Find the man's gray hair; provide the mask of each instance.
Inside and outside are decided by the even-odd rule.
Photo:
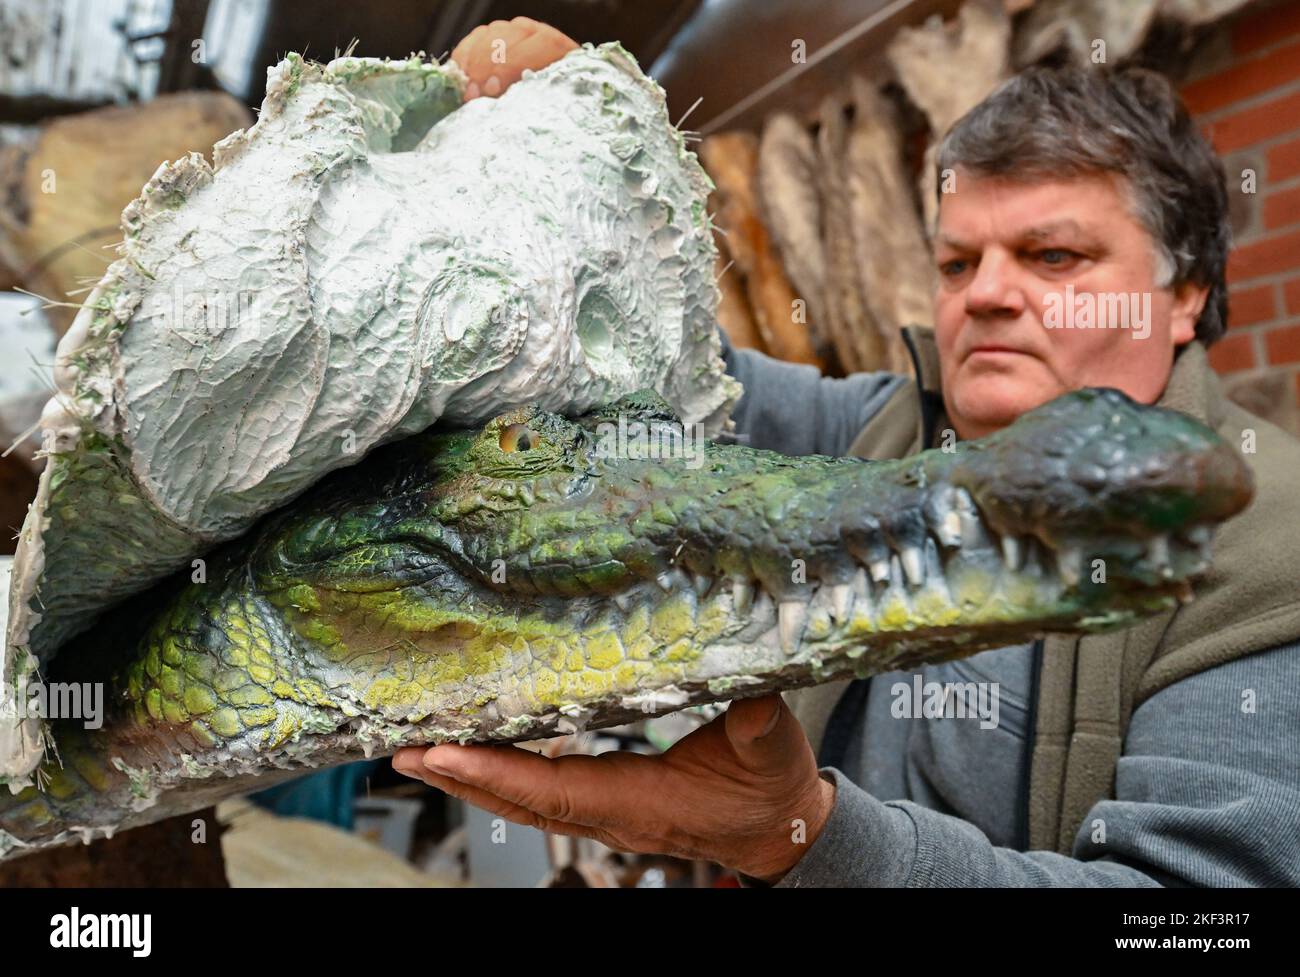
[[[1160,288],[1189,282],[1210,287],[1206,303],[1196,326],[1196,337],[1208,346],[1224,334],[1227,320],[1226,261],[1231,242],[1224,168],[1167,80],[1157,73],[1137,68],[1119,69],[1033,66],[1010,79],[954,124],[943,140],[936,159],[942,188],[944,172],[961,167],[982,176],[1034,179],[1112,172],[1125,178],[1132,192],[1135,215],[1150,233],[1157,248],[1157,281]]]

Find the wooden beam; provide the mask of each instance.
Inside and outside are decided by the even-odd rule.
[[[217,86],[211,70],[204,64],[194,60],[194,42],[203,40],[210,0],[173,0],[170,21],[165,33],[166,43],[163,54],[159,61],[158,94],[198,89],[211,89]]]
[[[24,95],[13,95],[0,93],[0,124],[35,125],[52,118],[85,112],[112,104],[112,100],[100,98],[68,98],[39,93]]]

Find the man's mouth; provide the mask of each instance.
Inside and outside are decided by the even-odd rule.
[[[1033,355],[1022,349],[1000,344],[983,344],[971,348],[967,354],[968,359],[981,355],[998,356],[1016,355],[1027,356]]]

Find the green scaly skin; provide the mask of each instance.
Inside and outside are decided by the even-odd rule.
[[[304,770],[409,745],[451,740],[508,742],[623,722],[674,708],[962,656],[1049,632],[1103,630],[1172,606],[1204,567],[1210,528],[1245,507],[1252,493],[1249,470],[1231,447],[1183,414],[1136,405],[1115,391],[1081,391],[1044,406],[989,438],[895,462],[784,456],[727,444],[708,444],[698,467],[681,458],[609,457],[602,423],[642,422],[659,431],[677,420],[654,394],[637,394],[574,422],[530,407],[503,414],[479,431],[429,432],[371,454],[207,559],[203,581],[184,576],[121,607],[59,654],[48,680],[105,682],[106,722],[93,732],[74,719],[53,722],[55,752],[41,770],[44,786],[0,801],[0,852],[20,853],[170,816]]]

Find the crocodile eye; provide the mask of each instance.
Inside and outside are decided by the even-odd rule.
[[[510,453],[530,450],[536,442],[536,436],[525,424],[511,424],[501,430],[499,441],[500,448],[503,452]]]

